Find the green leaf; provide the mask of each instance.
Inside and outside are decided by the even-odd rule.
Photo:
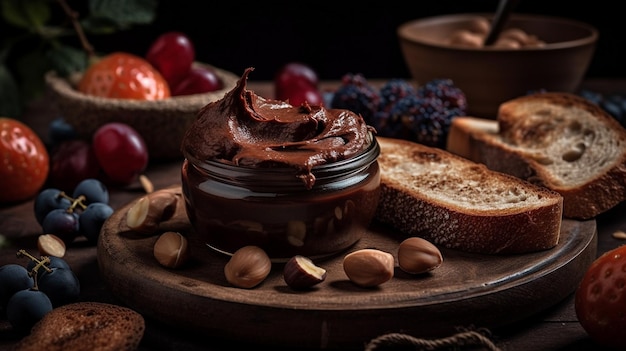
[[[116,21],[110,19],[104,18],[98,18],[90,16],[79,22],[85,31],[90,34],[96,34],[101,35],[112,34],[118,31],[120,26]]]
[[[48,51],[46,55],[51,69],[56,71],[58,75],[66,77],[73,73],[82,71],[87,67],[88,61],[87,54],[82,50],[66,45],[57,46]]]
[[[15,80],[5,65],[0,64],[0,117],[7,117],[16,118],[20,117],[22,106],[20,100],[19,89]]]
[[[117,24],[119,28],[127,28],[136,24],[148,24],[154,21],[158,4],[158,0],[89,0],[89,13],[92,17],[100,19],[107,19],[112,21]]]
[[[2,16],[6,22],[14,26],[24,28],[33,31],[34,28],[40,28],[50,20],[51,15],[50,2],[46,0],[0,0],[1,2]]]

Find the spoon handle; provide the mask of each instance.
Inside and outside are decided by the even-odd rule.
[[[516,6],[519,0],[500,0],[494,19],[493,19],[491,28],[485,40],[484,45],[486,46],[491,45],[495,42],[498,37],[504,26],[508,20],[510,14]]]

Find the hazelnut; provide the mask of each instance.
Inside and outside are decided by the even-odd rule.
[[[465,47],[478,48],[483,46],[484,39],[482,35],[472,32],[468,30],[458,30],[451,35],[449,39],[449,44],[454,45],[464,46]]]
[[[284,279],[288,286],[294,289],[306,289],[320,283],[326,279],[327,273],[325,269],[317,266],[310,258],[299,255],[296,255],[286,262],[283,273]]]
[[[127,211],[126,223],[129,228],[137,232],[144,234],[154,234],[158,229],[160,222],[164,221],[172,217],[176,211],[177,204],[179,195],[166,190],[160,190],[143,196]]]
[[[39,236],[37,241],[37,245],[40,255],[45,256],[53,256],[61,258],[65,255],[66,251],[66,246],[63,240],[57,236],[53,234],[44,234]]]
[[[306,236],[306,224],[302,221],[292,220],[287,222],[287,241],[293,246],[300,247],[304,245],[304,241]]]
[[[394,274],[394,258],[392,254],[376,249],[362,249],[350,253],[345,256],[343,262],[344,271],[350,280],[357,285],[364,287],[372,287],[380,285],[390,280]]]
[[[236,251],[224,267],[224,273],[226,278],[229,283],[236,287],[245,288],[252,288],[256,286],[266,279],[271,270],[271,260],[264,250],[257,246],[248,245],[241,248]]]
[[[181,234],[177,232],[166,232],[161,234],[155,243],[153,249],[153,255],[161,265],[170,268],[178,268],[186,262],[189,256],[188,240]]]
[[[432,243],[420,237],[410,237],[401,242],[398,248],[398,262],[400,269],[407,273],[416,274],[427,272],[439,267],[443,261],[442,255],[439,249]]]

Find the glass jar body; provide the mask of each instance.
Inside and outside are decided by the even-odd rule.
[[[349,248],[361,238],[374,217],[380,193],[380,172],[376,158],[380,150],[375,141],[361,156],[314,169],[315,184],[308,190],[292,169],[260,169],[241,168],[216,162],[194,162],[186,157],[181,172],[183,192],[188,216],[196,234],[211,248],[230,255],[243,246],[254,245],[263,248],[273,261],[287,260],[297,254],[313,258],[329,256]]]

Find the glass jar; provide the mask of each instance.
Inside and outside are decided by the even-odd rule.
[[[318,258],[332,255],[350,247],[362,237],[374,216],[380,194],[380,172],[377,159],[381,149],[373,137],[372,142],[365,151],[351,158],[312,168],[315,184],[308,190],[294,168],[247,168],[216,161],[198,161],[186,156],[181,169],[182,186],[187,212],[195,233],[211,248],[227,255],[246,245],[255,245],[263,248],[273,261],[284,261],[296,255]]]

